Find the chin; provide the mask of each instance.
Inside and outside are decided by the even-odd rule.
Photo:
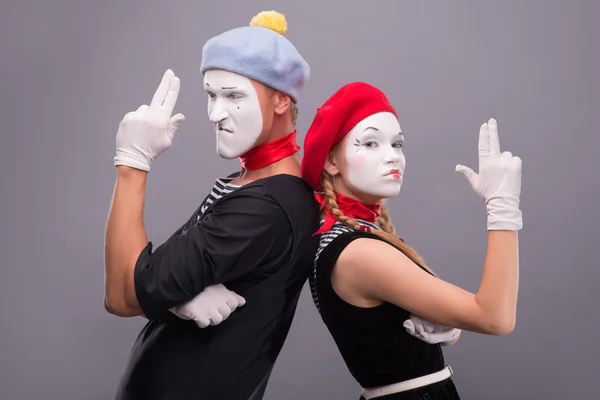
[[[239,155],[237,154],[228,152],[225,150],[217,148],[217,153],[221,158],[229,160],[235,159],[239,157]]]
[[[382,190],[376,194],[377,196],[382,198],[384,199],[393,198],[398,196],[400,192],[400,187],[398,184],[398,187],[394,187],[382,188]]]
[[[226,145],[226,142],[219,137],[219,134],[217,134],[217,145],[216,147],[217,153],[221,158],[229,160],[237,158],[241,155],[241,153],[234,151],[230,148],[228,149],[229,146]]]

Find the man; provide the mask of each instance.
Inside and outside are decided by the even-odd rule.
[[[261,399],[274,364],[286,339],[302,288],[310,272],[318,243],[313,233],[319,228],[319,213],[312,191],[301,178],[295,135],[296,101],[309,76],[309,66],[290,42],[283,35],[287,26],[282,15],[267,11],[256,16],[248,27],[233,29],[211,39],[204,45],[201,70],[208,95],[208,115],[216,130],[218,155],[227,159],[240,158],[242,172],[217,180],[212,190],[188,221],[164,243],[154,249],[144,230],[143,210],[146,180],[152,161],[171,146],[176,131],[185,116],[173,113],[181,82],[170,69],[166,72],[150,104],[126,115],[118,127],[116,157],[117,179],[106,228],[105,263],[106,285],[105,304],[108,311],[122,317],[145,315],[149,320],[135,342],[126,370],[118,389],[116,399]],[[230,306],[222,322],[210,316],[204,323],[194,313],[186,315],[185,309],[204,297],[204,306],[220,309],[224,301]],[[201,326],[214,325],[205,329],[197,329]]]

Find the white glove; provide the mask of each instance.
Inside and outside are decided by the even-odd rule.
[[[445,343],[449,342],[456,338],[460,334],[461,330],[456,328],[452,328],[425,320],[415,315],[411,314],[409,318],[403,324],[408,333],[420,340],[430,344]]]
[[[481,127],[479,135],[479,175],[466,166],[457,165],[455,170],[464,176],[475,192],[479,195],[486,205],[487,211],[487,230],[519,230],[523,228],[522,213],[519,208],[521,188],[521,172],[522,162],[519,157],[515,157],[509,152],[500,152],[497,123],[494,119],[490,119],[488,123],[484,123]]]
[[[234,292],[229,290],[221,284],[206,287],[201,293],[200,293],[190,301],[170,309],[171,312],[180,318],[186,320],[194,320],[200,328],[204,328],[208,326],[215,326],[219,324],[229,317],[237,308],[245,304],[245,299]]]
[[[127,113],[119,125],[116,140],[116,155],[114,159],[114,166],[124,165],[149,172],[151,163],[154,159],[171,146],[176,131],[179,125],[185,118],[183,114],[172,115],[178,96],[180,88],[180,79],[175,76],[173,71],[169,69],[164,74],[162,80],[149,105],[142,105],[136,111]]]

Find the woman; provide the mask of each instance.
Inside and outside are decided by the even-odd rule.
[[[521,180],[521,160],[508,152],[500,153],[495,120],[482,125],[479,136],[479,174],[459,164],[456,168],[486,205],[488,244],[480,289],[474,294],[439,279],[418,254],[398,237],[390,220],[384,199],[399,195],[406,163],[402,150],[404,138],[394,109],[381,91],[367,83],[357,82],[342,87],[320,108],[306,136],[302,169],[303,178],[312,186],[323,211],[323,223],[320,231],[320,245],[315,258],[315,269],[310,281],[314,300],[350,371],[364,389],[360,399],[460,399],[451,377],[452,371],[445,365],[440,345],[420,340],[403,328],[404,321],[415,315],[433,323],[483,334],[500,335],[512,332],[515,322],[518,280],[518,231],[523,227],[519,203]]]

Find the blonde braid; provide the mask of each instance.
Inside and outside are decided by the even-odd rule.
[[[331,176],[324,171],[321,178],[321,184],[326,200],[328,209],[333,216],[339,221],[350,228],[354,230],[360,230],[360,224],[355,220],[351,218],[346,216],[341,212],[339,208],[334,190]]]
[[[414,249],[403,242],[395,233],[395,229],[390,219],[388,209],[386,204],[383,201],[380,211],[379,224],[382,230],[374,229],[370,232],[385,240],[397,248],[407,256],[415,263],[435,276],[435,273],[427,266],[422,258]],[[325,196],[328,210],[335,218],[346,226],[356,231],[360,231],[360,224],[355,220],[344,215],[339,208],[333,186],[333,179],[327,172],[323,171],[321,178],[321,184],[322,190]]]
[[[391,220],[389,216],[389,212],[386,201],[382,199],[381,203],[380,214],[378,221],[380,226],[382,230],[388,233],[396,235],[395,228],[391,222]]]

